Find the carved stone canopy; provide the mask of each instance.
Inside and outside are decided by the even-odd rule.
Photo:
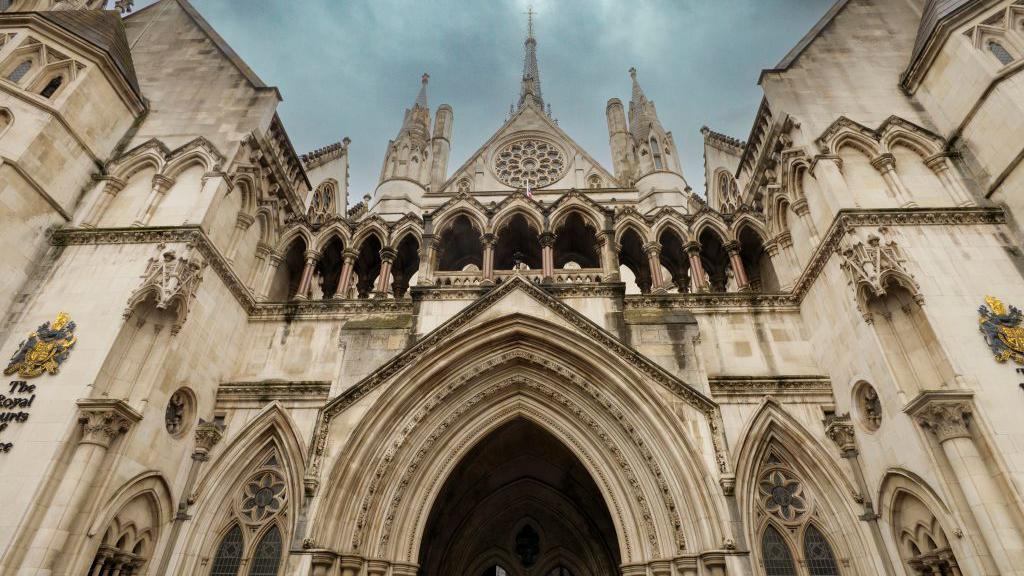
[[[867,321],[871,320],[867,307],[868,298],[885,296],[890,282],[894,282],[907,289],[918,303],[923,303],[917,282],[906,266],[907,258],[893,237],[888,227],[880,226],[875,231],[865,234],[856,228],[850,228],[837,247],[836,252],[841,257],[840,265],[847,276],[849,285],[855,289],[858,308]]]
[[[142,283],[133,293],[129,300],[125,313],[125,318],[130,317],[137,306],[153,297],[159,310],[175,310],[177,317],[171,329],[173,335],[180,330],[186,319],[193,299],[202,281],[203,271],[208,264],[191,244],[185,246],[184,254],[179,256],[174,248],[168,248],[163,242],[157,246],[158,255],[150,258],[142,278]]]

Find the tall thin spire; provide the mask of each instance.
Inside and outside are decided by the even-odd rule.
[[[427,95],[427,87],[429,80],[429,74],[423,73],[421,80],[421,87],[415,101],[415,105],[424,108],[428,108]]]
[[[541,89],[540,77],[536,51],[536,40],[534,36],[533,20],[534,12],[532,6],[528,9],[528,34],[524,43],[525,53],[520,95],[517,108],[520,109],[529,102],[535,104],[542,113],[545,109]]]

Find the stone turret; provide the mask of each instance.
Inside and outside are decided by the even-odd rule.
[[[606,113],[613,168],[615,175],[621,186],[628,186],[632,181],[636,168],[636,161],[631,134],[629,133],[623,104],[618,98],[613,98],[608,101],[606,108]]]
[[[437,110],[431,143],[432,160],[430,180],[430,191],[439,192],[447,177],[447,165],[450,153],[453,124],[453,111],[450,105],[442,104]]]
[[[402,127],[395,139],[389,142],[375,196],[374,210],[382,214],[404,215],[410,211],[419,213],[423,197],[431,183],[435,168],[433,161],[433,149],[435,145],[443,147],[441,142],[432,142],[430,127],[430,113],[427,97],[429,75],[425,73],[422,77],[420,89],[412,107],[405,111]],[[447,117],[450,128],[451,107],[442,107],[441,118]],[[445,150],[444,164],[448,158]]]
[[[629,71],[632,82],[632,94],[629,106],[629,134],[632,138],[634,171],[633,183],[643,197],[648,195],[650,208],[662,206],[685,206],[689,191],[689,187],[684,178],[678,156],[678,152],[671,134],[664,129],[659,120],[654,102],[647,99],[637,79],[637,70],[632,67]],[[609,117],[610,135],[612,121]],[[613,138],[613,154],[616,145]]]

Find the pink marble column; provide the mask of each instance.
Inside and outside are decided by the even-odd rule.
[[[394,260],[397,254],[393,248],[385,247],[380,251],[380,255],[382,262],[377,285],[375,289],[378,297],[386,297],[390,290],[389,282],[391,273],[391,268]]]
[[[312,277],[316,264],[319,255],[316,251],[310,250],[305,251],[305,264],[297,291],[295,295],[295,299],[308,299],[310,290]]]
[[[554,273],[554,260],[553,247],[555,240],[555,234],[550,232],[543,232],[540,237],[540,241],[542,248],[542,269],[544,280],[549,282],[552,281]]]
[[[348,297],[355,261],[358,256],[358,252],[350,248],[343,251],[343,264],[338,286],[334,298],[339,299]]]
[[[496,241],[496,236],[492,233],[486,233],[481,236],[481,240],[483,248],[482,265],[483,263],[483,285],[494,285],[494,248]]]
[[[688,256],[690,268],[690,276],[692,281],[691,292],[707,292],[707,279],[700,257],[700,245],[696,242],[690,241],[683,247]]]
[[[651,292],[658,292],[663,290],[663,280],[661,272],[660,255],[661,248],[659,243],[655,242],[650,242],[644,245],[643,249],[648,259],[650,274],[652,283],[651,288]]]
[[[726,244],[725,247],[729,255],[731,265],[736,279],[738,290],[742,290],[746,288],[749,282],[742,259],[740,255],[740,244],[734,241]]]

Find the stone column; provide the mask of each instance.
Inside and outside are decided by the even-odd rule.
[[[817,231],[810,213],[809,205],[806,199],[802,198],[793,203],[790,207],[797,215],[801,220],[808,232],[809,238],[813,244],[817,245],[820,241]]]
[[[91,570],[88,576],[100,576],[106,566],[107,560],[112,557],[113,552],[105,547],[101,546],[100,550],[98,551]]]
[[[718,552],[703,554],[703,561],[706,572],[705,573],[709,576],[726,576],[726,565],[725,554]]]
[[[698,576],[698,566],[695,558],[676,558],[674,561],[677,576]]]
[[[957,206],[967,206],[975,204],[967,190],[963,187],[961,182],[951,170],[948,154],[944,153],[940,153],[930,157],[925,160],[925,164],[933,171],[940,180],[947,193]]]
[[[496,242],[496,236],[492,233],[486,233],[481,236],[481,240],[483,248],[482,265],[483,263],[483,278],[482,285],[494,285],[494,249]]]
[[[430,285],[433,283],[434,267],[434,262],[436,259],[439,240],[432,234],[424,234],[422,238],[422,244],[419,251],[420,263],[418,274],[418,285]]]
[[[272,283],[278,269],[284,258],[281,254],[271,251],[268,259],[266,268],[263,277],[260,282],[261,287],[259,291],[259,297],[263,299],[267,298]]]
[[[200,419],[195,429],[194,436],[195,441],[188,475],[180,496],[177,510],[173,520],[172,528],[164,549],[156,574],[165,574],[171,559],[175,552],[178,540],[183,523],[191,518],[188,513],[189,499],[202,464],[209,460],[209,452],[221,439],[223,435],[223,426]]]
[[[312,278],[319,255],[315,250],[307,250],[304,255],[305,257],[305,263],[296,294],[294,298],[298,300],[308,299],[311,287]]]
[[[648,259],[648,263],[652,282],[651,293],[660,293],[665,291],[664,287],[664,283],[661,272],[660,255],[661,247],[659,243],[653,241],[643,245],[643,250]]]
[[[267,265],[267,257],[271,251],[271,247],[261,240],[256,243],[255,259],[249,272],[249,276],[246,283],[252,291],[254,296],[258,297],[259,282],[262,278],[262,275]]]
[[[740,253],[740,244],[735,241],[730,241],[725,245],[736,280],[738,291],[741,291],[747,288],[749,281]]]
[[[649,564],[651,576],[672,576],[672,571],[671,560],[665,559],[663,560],[659,560],[653,561]]]
[[[863,512],[859,519],[868,522],[875,546],[875,552],[881,560],[887,576],[895,576],[896,572],[886,547],[878,521],[879,516],[874,510],[871,498],[871,490],[865,478],[859,459],[859,451],[855,442],[855,431],[849,416],[833,416],[825,421],[825,433],[836,445],[840,452],[841,457],[848,460],[860,495]]]
[[[554,259],[553,246],[556,238],[554,233],[550,232],[545,232],[540,235],[540,241],[542,249],[542,264],[543,278],[545,282],[552,282],[554,273]]]
[[[362,568],[363,562],[362,558],[355,556],[342,556],[340,562],[341,576],[357,576]]]
[[[919,424],[932,435],[940,446],[960,486],[964,498],[977,524],[980,537],[985,541],[995,563],[1003,574],[1020,574],[1024,552],[1024,540],[1011,508],[1002,489],[993,478],[991,464],[985,461],[970,430],[972,406],[968,399],[925,393],[910,404],[907,409]]]
[[[358,251],[352,248],[348,248],[343,251],[343,264],[338,286],[334,298],[339,299],[348,298],[352,279],[354,264],[358,256]]]
[[[70,554],[65,554],[66,550],[77,549],[73,539],[84,537],[88,526],[89,510],[99,495],[95,493],[102,481],[103,474],[110,471],[104,464],[110,445],[143,417],[124,401],[105,399],[84,399],[78,401],[81,435],[75,450],[29,548],[31,556],[41,557],[41,573],[61,573],[62,562],[71,561]]]
[[[255,217],[239,210],[236,217],[236,225],[233,231],[225,252],[227,260],[233,263],[237,252],[237,247],[245,233],[254,222]]]
[[[871,160],[871,164],[881,175],[891,193],[893,194],[898,204],[903,207],[912,206],[917,206],[912,200],[911,196],[897,173],[895,169],[895,157],[890,153],[884,153]]]
[[[334,569],[335,556],[333,553],[325,552],[313,552],[311,561],[312,569],[312,576],[334,576]]]
[[[619,282],[618,263],[618,259],[614,244],[614,235],[602,232],[597,234],[596,240],[601,256],[602,278],[602,282]]]
[[[811,167],[811,174],[819,184],[820,191],[825,202],[825,209],[830,217],[836,214],[841,206],[839,199],[851,197],[842,169],[842,160],[840,156],[833,154],[823,154],[815,157]],[[806,194],[799,199],[806,203]],[[811,233],[817,238],[816,232],[811,228]]]
[[[367,563],[367,576],[384,576],[387,572],[389,567],[388,562],[381,560],[369,560]]]
[[[386,298],[390,290],[389,281],[393,262],[398,253],[391,247],[385,247],[380,250],[380,255],[382,262],[377,285],[375,289],[377,298]]]
[[[690,241],[683,246],[688,256],[690,268],[690,275],[692,283],[691,292],[707,292],[709,288],[708,281],[701,262],[700,255],[700,245],[696,242]]]
[[[92,228],[97,226],[100,219],[119,192],[126,186],[126,182],[118,178],[111,176],[95,176],[94,178],[98,183],[98,192],[99,196],[82,223],[82,227]]]
[[[174,185],[175,180],[161,174],[155,174],[153,177],[151,191],[132,225],[138,227],[147,225],[151,219],[167,191]]]

